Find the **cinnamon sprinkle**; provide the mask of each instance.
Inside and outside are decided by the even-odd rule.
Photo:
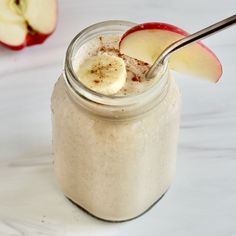
[[[134,74],[133,78],[132,76],[132,81],[138,82],[142,82],[141,79],[141,77],[137,75]]]
[[[117,56],[121,57],[124,55],[120,53],[119,49],[112,47],[114,48],[110,48],[103,46],[101,46],[98,50],[98,51],[105,52],[113,52],[117,54]]]
[[[123,57],[125,55],[119,52],[118,55],[118,57]]]

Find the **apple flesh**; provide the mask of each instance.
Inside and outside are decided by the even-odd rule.
[[[55,30],[57,19],[57,0],[2,0],[0,2],[0,44],[14,50],[19,50],[25,47],[43,43],[53,32]]]
[[[150,23],[145,23],[134,27],[129,30],[123,35],[119,44],[120,52],[134,58],[153,64],[158,57],[169,45],[178,40],[190,34],[187,33],[187,32],[173,25],[168,24],[159,22],[154,22]],[[170,68],[176,71],[194,75],[207,79],[213,82],[217,82],[220,78],[222,74],[222,67],[220,62],[216,55],[207,47],[200,42],[198,42],[181,49],[170,56],[169,63]]]

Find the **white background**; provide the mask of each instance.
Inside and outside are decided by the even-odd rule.
[[[67,0],[59,1],[59,20],[56,32],[41,46],[37,46],[25,49],[19,52],[14,52],[0,47],[0,236],[25,236],[43,235],[47,236],[98,235],[133,235],[192,236],[198,235],[231,236],[236,235],[236,76],[236,26],[203,41],[218,55],[223,65],[224,71],[222,79],[219,83],[214,84],[180,75],[175,75],[183,95],[183,106],[176,179],[167,195],[150,211],[138,219],[125,223],[114,224],[102,222],[95,219],[78,209],[67,200],[59,190],[53,172],[51,149],[50,97],[54,84],[61,72],[65,51],[71,39],[82,29],[90,24],[105,20],[114,19],[130,20],[139,23],[154,21],[161,21],[174,24],[190,32],[195,31],[235,13],[236,0],[207,1],[173,0],[102,0],[98,1],[84,0]]]

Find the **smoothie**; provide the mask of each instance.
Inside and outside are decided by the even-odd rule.
[[[145,78],[147,72],[156,60],[168,46],[189,34],[177,26],[160,22],[149,22],[137,25],[131,22],[119,21],[106,21],[91,26],[80,32],[72,41],[67,50],[63,75],[58,80],[53,91],[52,100],[53,146],[54,151],[55,169],[59,184],[64,194],[76,204],[94,216],[104,220],[113,221],[121,221],[133,219],[146,211],[163,196],[170,186],[175,172],[176,154],[179,126],[180,104],[180,93],[174,79],[170,76],[169,67],[174,70],[206,79],[212,82],[217,82],[222,74],[222,66],[216,55],[200,41],[178,51],[161,64],[157,74],[155,69],[150,79]]]
[[[91,97],[85,97],[72,90],[65,75],[60,77],[55,86],[52,99],[53,147],[54,151],[55,169],[59,184],[64,194],[75,203],[96,217],[111,221],[122,221],[134,218],[140,215],[148,209],[163,196],[170,186],[175,173],[176,154],[179,125],[180,103],[180,93],[175,81],[170,75],[167,67],[162,77],[147,81],[144,76],[150,66],[148,63],[120,54],[118,47],[121,34],[100,34],[88,40],[78,47],[72,59],[73,68],[78,80],[80,67],[89,57],[106,54],[118,57],[124,61],[126,68],[126,81],[123,87],[116,93],[102,99],[112,99],[113,105],[94,101]],[[123,98],[121,106],[113,102]],[[125,104],[126,99],[133,99],[133,103]],[[154,87],[161,89],[151,92]]]

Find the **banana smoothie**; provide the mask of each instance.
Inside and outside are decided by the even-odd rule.
[[[170,75],[168,67],[164,69],[162,75],[150,80],[145,80],[145,74],[151,65],[141,60],[135,59],[121,53],[119,49],[119,44],[122,34],[134,24],[117,21],[98,24],[85,30],[74,39],[68,49],[65,62],[65,72],[59,79],[54,88],[51,107],[52,111],[54,161],[56,174],[60,188],[67,197],[79,206],[94,216],[109,221],[122,221],[134,218],[145,212],[163,196],[171,185],[175,173],[176,153],[179,127],[180,97],[179,91],[174,79]]]

